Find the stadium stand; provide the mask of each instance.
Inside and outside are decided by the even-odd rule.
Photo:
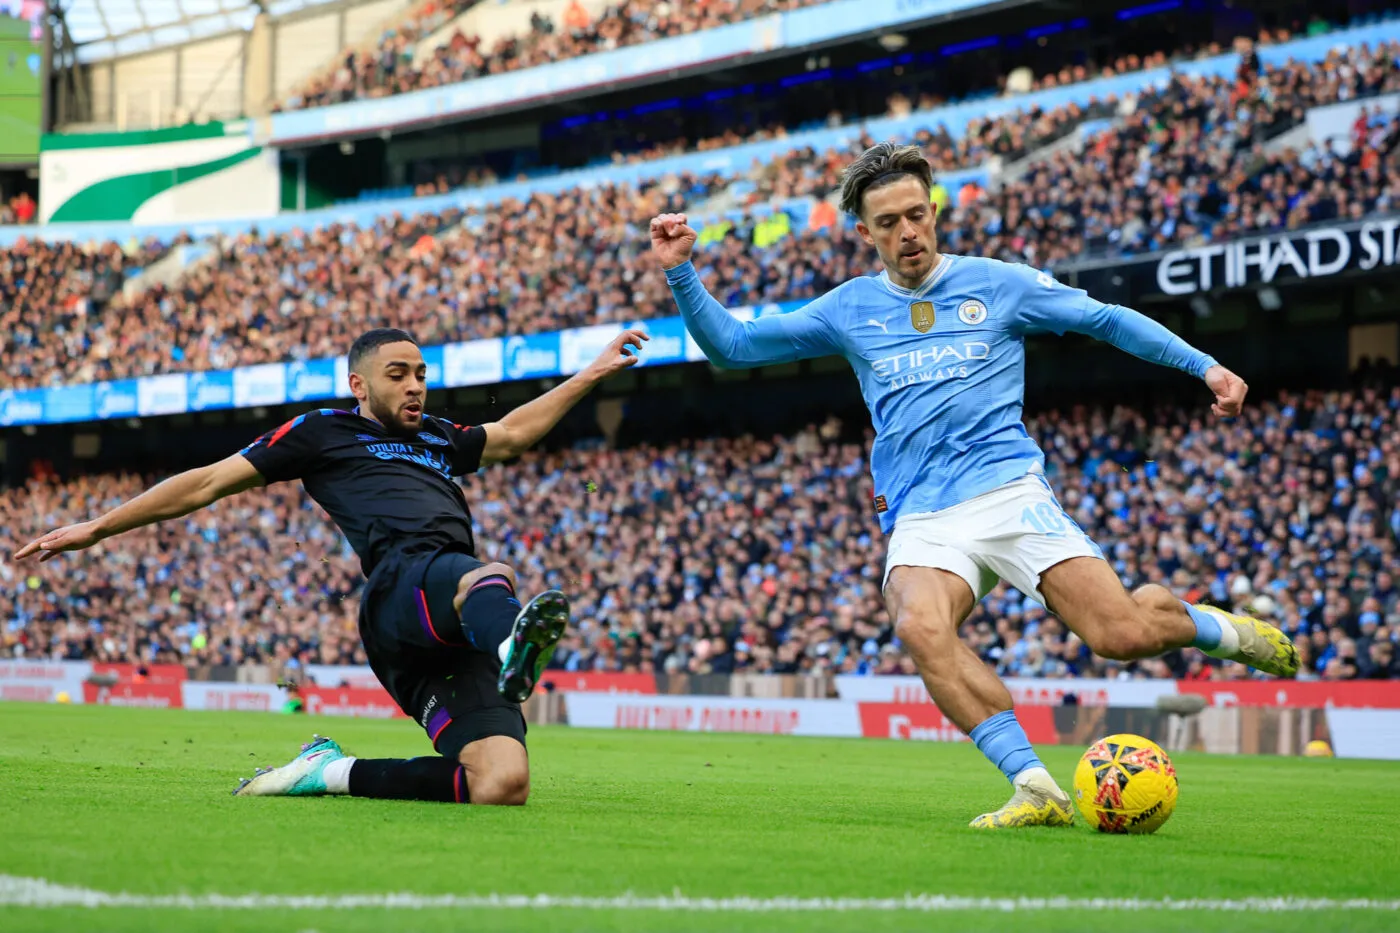
[[[404,89],[399,83],[408,79],[415,47],[439,28],[475,4],[476,0],[429,0],[411,6],[402,19],[387,27],[372,48],[346,48],[332,66],[308,81],[303,89],[289,97],[285,104],[274,104],[273,111],[324,105],[358,98],[399,92]]]
[[[699,209],[709,286],[731,306],[811,297],[877,265],[829,203],[843,162],[874,139],[854,133],[838,146],[802,144],[737,172],[668,173],[553,190],[454,208],[426,203],[415,214],[200,241],[76,244],[23,238],[0,253],[0,390],[337,355],[366,326],[401,324],[429,344],[671,315],[671,298],[646,249],[645,220],[662,210]],[[517,566],[524,592],[559,585],[575,597],[579,625],[554,658],[561,669],[709,673],[909,673],[877,591],[884,550],[871,514],[867,432],[835,419],[783,434],[541,451],[467,481],[485,555]],[[1201,410],[1115,407],[1034,413],[1029,421],[1062,502],[1104,549],[1126,585],[1161,581],[1183,595],[1274,617],[1298,639],[1307,679],[1400,678],[1396,540],[1400,533],[1400,379],[1389,369],[1353,391],[1287,392],[1252,403],[1243,418],[1221,425]],[[1184,69],[1165,84],[1046,105],[1029,96],[1021,110],[948,123],[943,89],[907,81],[881,99],[941,173],[1029,160],[1001,179],[968,181],[937,192],[947,249],[1046,265],[1394,212],[1400,173],[1400,117],[1368,112],[1343,153],[1324,142],[1278,145],[1312,107],[1400,92],[1399,43],[1359,46],[1263,66],[1247,42],[1240,72],[1222,77]],[[0,656],[186,663],[198,667],[268,664],[293,680],[307,663],[364,663],[355,624],[360,567],[333,526],[297,486],[277,486],[39,568],[0,562]],[[374,52],[350,52],[286,105],[288,109],[394,94],[700,29],[761,12],[812,5],[808,0],[733,0],[688,4],[638,0],[604,9],[572,3],[561,24],[538,17],[528,34],[482,43],[450,26],[472,0],[432,0],[384,35]],[[1004,675],[1235,678],[1247,672],[1196,654],[1124,665],[1095,659],[1040,605],[1001,585],[975,610],[962,636]],[[60,476],[37,462],[27,484],[0,490],[0,516],[12,542],[113,506],[157,478],[128,472]],[[1221,43],[1183,44],[1160,52],[1062,64],[1012,81],[990,70],[985,93],[1037,94],[1220,54]],[[611,161],[626,166],[797,134],[797,126],[772,124],[615,150]],[[415,188],[422,195],[499,181],[483,165],[444,162]],[[178,280],[148,284],[143,273],[185,245],[195,245]],[[17,197],[0,219],[24,223],[35,210]],[[1260,48],[1291,40],[1287,29],[1258,34]],[[425,58],[419,44],[445,40]]]
[[[31,283],[25,273],[74,248],[29,242],[11,251],[0,285],[9,303],[4,351],[6,388],[337,355],[356,332],[377,323],[403,324],[431,343],[654,317],[671,312],[668,292],[646,249],[645,220],[659,211],[689,209],[724,194],[739,204],[701,230],[710,287],[732,306],[816,296],[849,276],[877,268],[875,259],[825,200],[838,185],[841,165],[873,140],[863,136],[836,150],[799,149],[755,167],[745,178],[683,176],[536,194],[525,200],[382,221],[371,229],[341,226],[231,239],[174,286],[156,286],[119,298],[89,293],[81,334],[63,327],[64,301],[85,293],[85,266],[62,264],[63,274]],[[939,234],[947,249],[1047,265],[1106,251],[1122,255],[1394,209],[1397,187],[1397,118],[1382,116],[1364,146],[1341,155],[1327,145],[1272,151],[1267,142],[1298,124],[1309,107],[1400,90],[1397,43],[1330,52],[1322,62],[1243,70],[1232,79],[1177,77],[1163,89],[1142,93],[1130,113],[1086,139],[1084,152],[1057,151],[996,192],[970,183],[948,198]],[[913,139],[954,162],[997,152],[1012,156],[1029,143],[1004,127],[1021,123],[1048,126],[1047,137],[1095,112],[1075,109],[980,126],[957,147],[944,147],[928,128]],[[137,269],[148,257],[121,259]],[[110,243],[96,253],[117,256]]]
[[[524,592],[559,585],[574,594],[579,627],[555,656],[562,669],[674,672],[908,673],[878,596],[883,545],[868,508],[871,490],[861,432],[834,419],[784,436],[724,438],[610,450],[591,445],[531,455],[467,481],[485,553],[518,568]],[[1047,451],[1047,471],[1070,513],[1099,542],[1126,585],[1160,582],[1187,596],[1274,617],[1299,643],[1307,678],[1400,678],[1393,642],[1400,624],[1396,537],[1400,532],[1400,390],[1387,370],[1352,392],[1288,392],[1249,406],[1241,420],[1217,423],[1203,410],[1103,408],[1033,414],[1027,427]],[[359,565],[331,524],[295,484],[242,494],[197,515],[133,533],[84,553],[65,556],[63,573],[0,563],[0,656],[220,664],[266,663],[293,679],[304,664],[363,661],[354,628]],[[1002,585],[979,606],[962,630],[965,639],[1002,673],[1022,676],[1241,677],[1244,669],[1197,655],[1123,665],[1096,659],[1041,606]],[[62,479],[41,471],[23,487],[0,492],[0,520],[16,540],[98,512],[138,492],[150,477],[109,474]]]
[[[871,106],[857,97],[846,112],[834,107],[815,121],[784,115],[765,120],[751,116],[765,104],[754,98],[720,121],[716,132],[683,132],[684,117],[655,114],[648,120],[632,119],[608,133],[584,116],[543,128],[542,146],[570,165],[580,164],[576,154],[594,152],[600,139],[616,145],[588,164],[634,165],[694,152],[710,152],[754,142],[781,140],[800,129],[850,127],[872,118],[900,119],[927,113],[928,126],[918,128],[935,170],[944,171],[979,164],[994,156],[1014,158],[1066,134],[1085,120],[1112,114],[1121,102],[1115,93],[1080,104],[1074,102],[1046,108],[1033,104],[1013,113],[971,118],[965,131],[955,138],[936,112],[947,104],[1002,95],[1011,97],[1068,87],[1092,80],[1128,76],[1223,55],[1227,49],[1217,42],[1196,43],[1174,35],[1174,46],[1144,54],[1117,54],[1100,63],[1092,58],[1069,65],[1053,63],[1034,71],[1026,65],[1015,69],[997,54],[987,54],[953,69],[934,70],[905,78],[889,75],[897,89],[877,96],[878,104]],[[418,160],[411,167],[414,195],[421,196],[498,183],[500,175],[486,162],[453,157]],[[1288,42],[1293,36],[1286,30],[1263,30],[1249,40],[1262,48]],[[801,100],[779,97],[786,110],[794,109]],[[380,199],[386,192],[362,192],[362,200]],[[530,174],[533,178],[549,174],[548,167],[538,166]],[[943,86],[956,79],[958,92]]]
[[[165,253],[165,247],[155,243],[138,246],[129,252],[113,242],[83,248],[73,243],[47,243],[37,240],[24,240],[0,254],[0,329],[5,336],[0,352],[0,367],[8,384],[37,383],[40,377],[62,372],[68,381],[92,381],[107,371],[102,361],[118,352],[119,325],[107,330],[91,327],[92,317],[119,295],[127,276]]]
[[[1105,250],[1126,254],[1155,250],[1177,243],[1199,244],[1338,218],[1351,219],[1393,209],[1397,194],[1394,166],[1400,125],[1392,115],[1377,132],[1376,145],[1339,156],[1327,146],[1269,151],[1264,144],[1303,121],[1306,110],[1324,103],[1400,91],[1400,70],[1396,66],[1397,43],[1353,56],[1332,56],[1315,67],[1298,62],[1256,75],[1245,71],[1234,80],[1177,78],[1164,92],[1146,97],[1132,117],[1087,141],[1085,153],[1059,153],[1032,167],[1023,181],[944,219],[939,233],[950,250],[1049,264]]]
[[[603,8],[594,16],[580,0],[573,0],[563,9],[562,23],[547,15],[532,14],[528,33],[503,36],[487,47],[479,35],[466,36],[459,27],[424,59],[415,59],[417,44],[458,13],[474,4],[474,0],[460,0],[440,5],[434,1],[416,9],[407,21],[385,32],[374,51],[348,51],[332,74],[323,76],[286,101],[285,109],[297,109],[385,96],[464,81],[703,30],[757,16],[814,5],[825,0],[692,0],[673,3],[668,0],[630,0]]]

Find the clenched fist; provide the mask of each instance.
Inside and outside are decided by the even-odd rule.
[[[687,225],[687,217],[683,214],[662,214],[652,219],[650,226],[650,234],[653,250],[663,269],[669,269],[680,265],[689,260],[697,238],[696,231]]]
[[[1232,418],[1238,416],[1241,412],[1248,389],[1247,385],[1239,376],[1222,366],[1214,365],[1204,375],[1204,381],[1215,396],[1212,412],[1219,417]]]

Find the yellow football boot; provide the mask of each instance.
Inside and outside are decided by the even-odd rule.
[[[1218,650],[1206,652],[1212,656],[1239,662],[1264,673],[1286,678],[1295,677],[1299,664],[1297,650],[1287,635],[1273,625],[1260,619],[1235,614],[1211,606],[1198,604],[1194,608],[1212,614],[1225,626],[1230,626]],[[1230,630],[1235,634],[1234,638],[1229,637]]]
[[[1072,825],[1073,815],[1071,799],[1046,775],[1016,785],[1015,791],[1009,801],[1001,809],[980,815],[970,823],[971,828],[986,829],[1004,829],[1034,826],[1048,826],[1055,827]]]

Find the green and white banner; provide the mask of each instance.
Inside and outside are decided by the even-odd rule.
[[[112,221],[143,223],[177,223],[274,215],[279,207],[280,180],[276,150],[251,144],[245,123],[230,124],[211,123],[160,130],[97,134],[53,134],[42,137],[40,157],[40,219],[42,223]]]

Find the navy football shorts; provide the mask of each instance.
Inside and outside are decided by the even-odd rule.
[[[442,551],[433,554],[390,558],[376,569],[361,606],[360,627],[371,668],[400,708],[422,726],[440,755],[456,761],[463,747],[485,737],[505,735],[525,744],[526,725],[519,705],[502,698],[496,686],[501,664],[496,652],[478,650],[469,645],[453,606],[460,577],[484,565],[478,558],[455,551]]]

